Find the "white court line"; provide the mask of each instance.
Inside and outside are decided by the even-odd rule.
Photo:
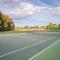
[[[0,56],[0,58],[4,57],[17,52],[30,47],[37,45],[44,42],[49,40],[54,38],[52,36],[52,38],[42,41],[41,41],[38,43],[32,44],[34,45],[27,46],[23,48],[19,49],[16,50],[5,54]]]
[[[8,36],[20,34],[18,35],[22,34],[21,35],[25,33],[13,33],[11,34],[1,34],[0,36]],[[27,34],[26,32],[25,35]]]
[[[6,36],[15,35],[17,34],[1,34],[0,36]]]
[[[32,60],[36,57],[41,54],[45,51],[51,47],[55,44],[59,42],[60,40],[60,39],[56,41],[56,42],[44,49],[43,50],[32,57],[27,60]]]

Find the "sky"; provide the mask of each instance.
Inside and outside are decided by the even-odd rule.
[[[55,24],[60,24],[60,0],[0,0],[0,11],[1,11],[5,14],[11,16],[15,24],[15,26],[29,26],[42,25],[47,25],[49,23],[55,23],[53,24],[57,23]]]

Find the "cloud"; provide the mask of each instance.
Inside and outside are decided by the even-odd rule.
[[[41,10],[38,10],[41,8],[37,6],[35,6],[32,4],[24,2],[21,2],[18,6],[12,9],[4,9],[3,12],[6,13],[11,16],[15,16],[17,18],[21,18],[26,16],[31,15]]]
[[[32,1],[32,3],[29,2],[25,2],[28,1],[28,0],[25,1],[24,3],[24,0],[0,0],[0,10],[3,11],[3,13],[4,13],[10,16],[11,16],[16,24],[17,23],[18,24],[18,21],[22,25],[24,23],[29,25],[29,23],[31,24],[33,24],[33,22],[36,22],[38,24],[37,22],[39,22],[39,25],[40,23],[47,23],[47,22],[49,23],[49,22],[53,22],[54,23],[54,22],[57,23],[57,22],[60,23],[60,6],[57,7],[52,7],[47,5],[49,5],[43,2],[39,2],[38,6],[37,4],[33,4],[33,0],[29,0],[29,1]],[[36,2],[36,0],[34,0]],[[34,16],[35,14],[36,16]],[[30,16],[29,18],[28,16]],[[19,21],[21,19],[21,21]],[[31,23],[30,21],[32,21]],[[25,18],[23,19],[23,18]],[[27,21],[29,21],[27,22]],[[40,3],[41,3],[41,4]],[[40,4],[40,5],[39,5]],[[37,15],[36,15],[37,14]],[[28,18],[27,17],[28,17]],[[22,19],[21,18],[22,18]],[[28,23],[29,22],[29,23]]]
[[[60,15],[60,7],[48,8],[48,7],[44,9],[42,9],[42,12],[47,13],[58,15]]]
[[[55,7],[53,8],[45,6],[38,6],[30,3],[24,2],[19,2],[19,4],[13,8],[11,8],[5,9],[5,8],[1,10],[4,12],[4,13],[9,15],[14,18],[18,19],[26,17],[32,15],[36,13],[43,13],[47,14],[45,13],[50,14],[60,15],[60,7]],[[4,4],[6,1],[6,3],[10,1],[11,3],[12,1],[12,3],[20,0],[4,0]],[[0,0],[0,2],[3,2],[3,0]]]
[[[5,7],[12,8],[18,5],[18,4],[20,0],[0,0],[0,4],[1,6],[7,8]]]
[[[18,2],[19,0],[0,0],[0,3],[15,3],[15,2]],[[21,1],[21,0],[20,1]]]

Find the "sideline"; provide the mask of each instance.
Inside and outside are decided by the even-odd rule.
[[[27,48],[37,45],[46,41],[53,39],[53,36],[52,38],[44,40],[45,41],[41,41],[37,43],[27,46],[23,48],[19,49],[16,50],[5,54],[0,56],[0,58],[4,57],[9,55],[20,51]]]
[[[58,40],[46,48],[44,49],[43,50],[32,57],[27,60],[32,60],[36,57],[41,54],[45,51],[51,47],[55,44],[59,42],[60,40],[59,38]]]
[[[14,33],[10,34],[1,34],[0,37],[3,36],[8,36],[20,34],[28,34],[26,33]]]

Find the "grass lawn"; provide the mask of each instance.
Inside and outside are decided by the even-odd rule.
[[[31,60],[60,60],[60,41],[58,42],[49,48],[38,55],[34,58]]]

